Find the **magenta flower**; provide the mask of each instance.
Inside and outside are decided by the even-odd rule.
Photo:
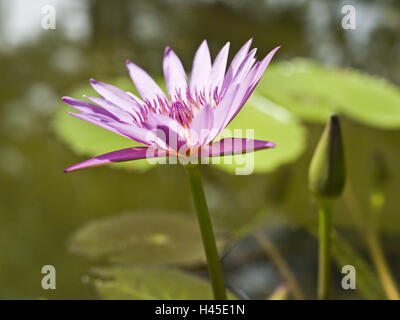
[[[91,79],[90,83],[101,97],[85,96],[91,103],[64,96],[63,101],[81,112],[69,114],[99,126],[145,145],[114,151],[82,162],[65,169],[66,172],[109,163],[170,155],[182,156],[197,155],[206,157],[236,154],[274,147],[273,142],[240,138],[228,138],[212,142],[239,112],[253,91],[278,48],[273,49],[261,62],[255,60],[256,48],[250,51],[251,39],[236,53],[226,73],[229,46],[228,42],[220,51],[212,64],[207,42],[202,42],[195,55],[189,82],[181,62],[173,50],[167,47],[164,54],[163,69],[168,95],[164,93],[152,78],[142,69],[128,60],[127,67],[130,75],[142,99],[129,92],[126,92],[114,86]]]

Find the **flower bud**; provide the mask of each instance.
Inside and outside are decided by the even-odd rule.
[[[324,199],[333,199],[338,197],[342,193],[345,182],[345,166],[343,146],[340,125],[338,117],[334,114],[332,114],[326,126],[313,155],[309,169],[309,189],[318,197]]]

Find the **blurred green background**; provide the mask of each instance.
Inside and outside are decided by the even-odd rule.
[[[186,70],[190,70],[192,58],[197,47],[203,39],[207,39],[213,57],[227,41],[231,41],[231,55],[252,36],[260,59],[277,45],[283,45],[273,62],[282,63],[296,57],[310,58],[326,66],[340,68],[352,68],[383,78],[398,86],[400,82],[400,3],[396,1],[351,1],[357,11],[357,30],[344,30],[341,26],[341,8],[346,1],[298,0],[212,0],[58,1],[0,0],[0,7],[0,271],[0,299],[48,298],[53,299],[82,299],[98,297],[88,276],[91,267],[110,263],[106,259],[94,260],[68,250],[73,233],[91,221],[128,212],[173,211],[189,217],[194,216],[191,198],[184,171],[179,166],[161,166],[145,171],[126,170],[113,167],[97,168],[67,175],[62,172],[65,167],[87,158],[87,154],[76,154],[66,141],[65,134],[56,134],[55,117],[61,107],[60,98],[87,84],[90,77],[105,81],[128,76],[124,62],[128,58],[155,75],[161,75],[161,59],[165,45],[169,45],[180,55]],[[296,105],[273,94],[281,89],[284,98],[286,81],[272,76],[262,83],[265,96],[286,108],[301,126],[302,146],[287,146],[297,150],[290,160],[276,164],[274,170],[249,176],[235,176],[212,166],[202,168],[209,204],[222,242],[233,239],[224,250],[223,265],[228,285],[241,296],[264,299],[285,281],[273,260],[251,234],[256,227],[262,229],[288,263],[308,298],[315,298],[317,255],[317,242],[309,231],[316,225],[317,206],[307,188],[307,167],[323,126],[323,121],[297,114]],[[341,235],[373,269],[367,247],[363,237],[365,226],[357,227],[359,217],[379,226],[382,244],[394,276],[400,283],[400,198],[398,194],[400,187],[400,125],[385,106],[375,105],[376,110],[383,110],[383,116],[394,121],[390,128],[373,124],[374,114],[364,109],[362,101],[359,108],[364,117],[353,117],[345,112],[341,117],[350,185],[337,205],[334,220]],[[57,272],[57,289],[46,291],[41,288],[41,267],[47,264],[55,265]],[[44,31],[40,26],[42,6],[52,4],[56,9],[57,29]],[[345,291],[340,288],[341,272],[335,267],[333,280],[334,298],[368,298],[359,291]],[[205,275],[204,264],[191,265],[189,269],[200,275]],[[334,95],[342,94],[334,83],[326,89]],[[400,104],[392,105],[398,118]],[[393,100],[398,102],[398,89],[394,89]],[[325,85],[315,80],[315,90]],[[384,198],[384,206],[375,203]],[[302,96],[292,99],[301,103]]]

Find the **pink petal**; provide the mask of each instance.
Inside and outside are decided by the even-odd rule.
[[[268,53],[266,57],[260,62],[260,65],[256,74],[253,80],[252,85],[256,85],[264,73],[270,62],[275,54],[280,48],[282,46],[278,46]]]
[[[199,47],[195,54],[193,62],[190,80],[190,91],[193,95],[197,92],[204,90],[206,88],[212,67],[210,54],[206,40],[204,40]]]
[[[214,132],[211,132],[209,138],[211,142],[220,133],[225,127],[226,120],[231,107],[238,103],[237,95],[241,86],[239,83],[235,86],[230,86],[224,96],[222,100],[214,111],[214,122],[213,126]]]
[[[234,85],[238,83],[240,83],[245,79],[251,68],[256,60],[255,58],[254,58],[257,51],[255,47],[245,58],[242,62],[232,80],[232,82],[228,85]]]
[[[166,84],[169,95],[172,100],[178,92],[183,95],[186,94],[188,86],[187,77],[186,73],[180,60],[174,51],[170,47],[166,47],[164,54],[163,66],[163,70]]]
[[[77,110],[81,112],[89,115],[93,115],[100,114],[104,116],[110,117],[112,119],[117,120],[118,118],[114,115],[105,109],[95,105],[93,105],[87,102],[65,96],[65,97],[62,98],[62,101],[68,104]]]
[[[239,154],[256,151],[261,149],[274,148],[276,145],[272,142],[268,141],[248,139],[242,138],[226,138],[212,143],[202,147],[201,152],[201,156],[209,157]]]
[[[138,142],[147,145],[151,145],[156,143],[160,143],[157,137],[152,133],[142,128],[135,127],[134,125],[129,125],[115,121],[106,121],[110,118],[105,118],[100,115],[95,116],[83,114],[78,114],[67,112],[69,114],[75,117],[96,125],[127,138]],[[162,143],[159,145],[163,147]]]
[[[247,55],[251,46],[253,39],[249,39],[239,50],[233,59],[230,66],[233,70],[233,74],[237,74],[236,73],[243,61]]]
[[[224,79],[226,68],[229,51],[230,44],[229,42],[225,44],[225,45],[220,51],[217,55],[212,66],[212,70],[211,70],[209,82],[210,82],[210,89],[214,91],[214,88],[220,88]]]
[[[238,86],[236,83],[238,83],[237,78],[234,79],[227,92],[223,98],[220,104],[215,111],[218,122],[217,126],[220,131],[228,125],[240,111],[255,88],[262,75],[265,71],[274,54],[281,47],[277,47],[270,52],[261,62],[257,62],[247,74],[245,78],[240,80]],[[244,60],[243,68],[247,68],[249,60]],[[238,77],[242,77],[241,71],[238,71]],[[236,86],[232,87],[235,83]]]
[[[128,69],[129,74],[143,100],[151,101],[155,100],[159,97],[163,99],[166,98],[164,93],[161,89],[148,73],[138,66],[131,61],[127,60],[126,64]]]
[[[210,104],[206,103],[205,105],[201,107],[192,120],[190,127],[190,131],[192,139],[193,139],[190,143],[191,147],[196,147],[204,144],[209,142],[208,139],[211,132],[209,131],[213,128],[214,120],[214,110]]]
[[[65,169],[64,172],[69,172],[85,168],[97,166],[101,166],[109,163],[116,162],[120,162],[141,159],[159,157],[165,156],[167,153],[160,151],[147,147],[135,147],[119,150],[101,155],[82,162],[74,165]]]
[[[239,50],[234,57],[227,72],[223,82],[222,88],[227,88],[227,87],[230,83],[238,70],[243,61],[246,57],[247,56],[253,39],[249,39]]]
[[[178,151],[181,146],[186,143],[186,132],[184,128],[175,120],[164,115],[159,114],[149,113],[147,121],[144,122],[143,125],[147,130],[153,130],[152,132],[166,145],[162,148],[171,150]],[[159,129],[163,132],[158,132]]]
[[[133,121],[138,122],[140,122],[141,117],[135,112],[129,113],[113,103],[103,98],[99,97],[95,97],[87,96],[85,95],[84,97],[102,107],[103,110],[106,110],[114,115],[117,119],[128,123],[132,123]]]
[[[97,81],[94,79],[90,79],[90,82],[93,88],[104,98],[109,101],[113,103],[125,111],[130,112],[138,110],[138,104],[124,91],[112,85],[105,83]]]
[[[241,99],[240,103],[232,107],[229,111],[225,125],[228,125],[239,112],[248,99],[258,83],[261,77],[264,73],[269,64],[277,50],[281,47],[279,46],[274,49],[260,62],[256,65],[254,67],[248,74],[247,78],[243,81],[242,88],[246,92],[240,91],[237,98]],[[247,85],[247,90],[246,88]]]

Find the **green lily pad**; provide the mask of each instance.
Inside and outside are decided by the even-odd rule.
[[[104,299],[143,300],[212,300],[213,296],[210,283],[208,281],[181,271],[172,269],[150,268],[143,268],[139,267],[129,268],[115,267],[111,268],[94,269],[95,274],[103,279],[96,279],[93,284],[100,296]],[[228,293],[229,299],[238,299],[233,294]]]
[[[325,123],[332,112],[343,114],[355,120],[370,126],[385,129],[400,129],[400,91],[397,87],[383,79],[352,70],[327,68],[313,61],[304,59],[295,59],[289,62],[282,62],[270,66],[257,87],[256,92],[276,103],[283,106],[303,119],[312,122]]]
[[[250,137],[246,134],[246,130],[254,130],[254,139],[271,141],[276,144],[276,148],[261,150],[241,155],[219,157],[221,163],[216,166],[231,173],[242,174],[238,169],[246,172],[245,168],[247,165],[251,173],[261,173],[271,171],[282,165],[289,163],[297,159],[302,153],[305,147],[306,139],[306,130],[299,122],[295,116],[279,105],[275,104],[261,96],[254,94],[240,112],[227,128],[232,132],[234,137]],[[239,133],[235,134],[235,129],[240,129]]]
[[[254,139],[261,139],[270,140],[278,144],[278,149],[258,151],[255,156],[254,172],[264,172],[272,170],[279,166],[293,161],[302,153],[305,142],[305,132],[303,128],[287,110],[259,96],[250,100],[239,114],[228,127],[228,129],[254,129]],[[54,125],[56,131],[63,141],[70,145],[75,153],[88,157],[99,155],[116,150],[140,145],[140,144],[99,127],[68,115],[66,111],[74,111],[63,102],[56,114]],[[147,160],[136,160],[132,161],[110,164],[119,167],[132,168],[143,171],[153,167]],[[240,163],[227,164],[233,160],[229,156],[222,158],[218,167],[234,173],[237,168],[244,165]],[[136,92],[131,81],[127,78],[109,82],[127,91]],[[78,98],[84,94],[97,96],[93,89],[88,85],[71,92],[70,96]],[[242,161],[252,158],[252,152],[247,155],[237,156],[233,158]],[[243,136],[245,137],[245,130]]]
[[[72,252],[79,253],[94,258],[108,257],[112,262],[121,263],[148,264],[170,264],[175,263],[186,264],[198,262],[204,260],[203,249],[199,229],[195,218],[191,219],[188,215],[173,213],[161,213],[146,212],[142,213],[128,213],[106,218],[93,222],[77,231],[70,241],[69,247]]]

